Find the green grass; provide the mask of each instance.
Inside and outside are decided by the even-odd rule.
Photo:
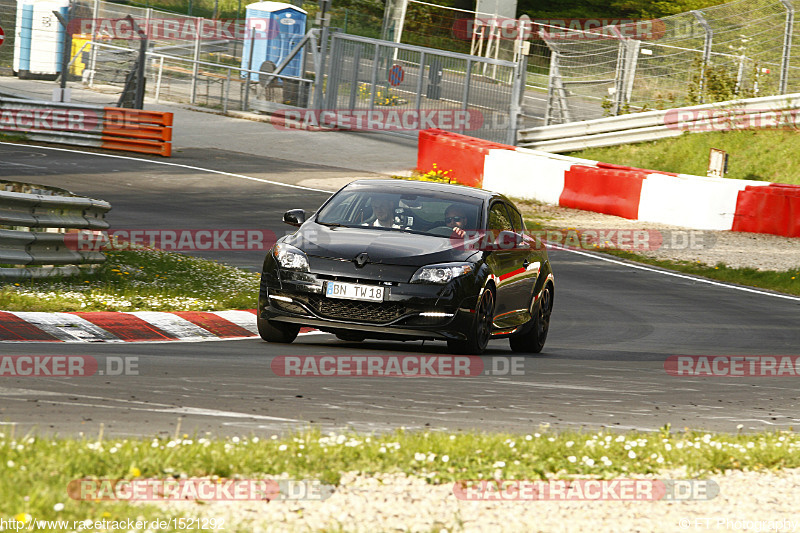
[[[530,434],[480,433],[457,434],[401,431],[376,437],[361,434],[327,435],[312,431],[284,437],[215,439],[190,437],[140,439],[94,438],[42,438],[0,433],[0,493],[5,494],[0,504],[0,516],[24,516],[75,520],[120,519],[141,514],[151,519],[159,517],[160,508],[129,507],[126,503],[102,501],[79,502],[68,497],[65,490],[70,480],[85,478],[113,479],[207,477],[261,479],[287,474],[293,479],[314,479],[326,484],[338,484],[342,473],[405,473],[420,476],[436,485],[474,479],[539,479],[580,475],[607,479],[635,474],[657,474],[664,469],[686,468],[687,475],[701,477],[728,470],[758,470],[800,467],[800,435],[791,431],[733,435],[701,432],[671,432],[667,425],[656,433],[578,432],[551,433],[544,428]]]
[[[197,310],[249,309],[255,308],[258,291],[259,275],[212,261],[181,254],[149,250],[106,251],[107,260],[93,273],[87,273],[71,278],[33,280],[8,283],[0,288],[0,309],[14,311],[34,311],[55,312],[78,311]]]
[[[649,169],[705,176],[707,171],[710,148],[725,150],[729,155],[729,171],[726,178],[759,180],[800,185],[800,168],[791,163],[800,149],[800,135],[794,130],[762,130],[698,133],[686,133],[677,138],[611,147],[589,149],[568,154],[578,157]]]

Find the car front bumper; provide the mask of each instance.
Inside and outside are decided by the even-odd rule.
[[[331,332],[358,331],[370,337],[417,339],[464,340],[473,323],[480,288],[472,275],[467,279],[457,279],[445,285],[422,284],[394,281],[361,279],[360,283],[383,286],[387,291],[383,303],[329,298],[325,296],[325,288],[330,276],[326,273],[298,273],[275,269],[263,274],[258,308],[259,318],[272,321],[297,324]]]

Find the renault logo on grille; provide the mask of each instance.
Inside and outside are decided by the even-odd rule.
[[[367,253],[363,252],[355,257],[353,261],[355,262],[356,267],[361,268],[369,261],[369,257]]]

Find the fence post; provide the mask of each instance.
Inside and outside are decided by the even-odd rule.
[[[423,83],[424,79],[426,55],[425,51],[420,51],[419,65],[416,89],[415,102],[415,107],[418,116],[421,116],[421,103]],[[468,71],[467,76],[470,76],[471,67],[470,69],[471,60],[468,60]]]
[[[229,96],[231,76],[231,69],[228,67],[227,71],[225,91],[223,105],[223,113],[227,116]]]
[[[94,0],[91,42],[91,54],[89,80],[89,87],[93,87],[93,82],[96,70],[97,47],[95,45],[95,36],[97,32],[97,21],[99,17],[99,6],[100,8],[99,0]]]
[[[506,143],[513,146],[517,145],[517,133],[519,125],[519,119],[522,109],[521,102],[524,95],[526,83],[528,58],[527,54],[523,54],[516,66],[513,73],[514,79],[512,90],[511,104],[509,111],[509,125],[508,136]]]
[[[705,38],[703,54],[703,61],[700,75],[699,92],[699,102],[704,103],[704,93],[705,71],[710,61],[711,52],[713,43],[713,31],[700,10],[693,10],[692,13],[703,28],[705,33]]]
[[[247,111],[249,107],[249,94],[252,72],[252,66],[254,49],[255,39],[255,30],[251,28],[249,55],[246,75],[244,79],[245,81],[243,85],[244,91],[244,95],[242,99],[242,104],[241,111]]]
[[[320,32],[319,53],[318,60],[315,61],[315,66],[318,70],[315,75],[314,102],[314,109],[321,110],[323,106],[323,100],[325,87],[326,69],[329,41],[329,27],[325,24]]]
[[[164,59],[164,56],[161,56],[160,59],[155,91],[155,97],[156,103],[159,103],[159,99],[162,79]]]
[[[472,63],[472,59],[467,59],[466,64],[466,74],[464,88],[462,96],[462,111],[467,112],[470,93]],[[465,133],[466,123],[465,127],[461,129],[461,134]],[[420,89],[420,97],[421,95],[421,76],[419,85]]]
[[[560,118],[561,122],[572,122],[567,104],[567,96],[562,81],[559,68],[558,57],[558,52],[551,47],[550,73],[549,78],[547,104],[545,116],[545,125],[550,125],[554,123],[555,111],[555,106],[554,102],[558,102],[558,108],[560,111]]]
[[[190,103],[195,105],[196,99],[197,79],[199,75],[199,68],[200,44],[200,29],[203,22],[203,17],[196,17],[196,25],[197,31],[195,39],[193,57],[193,68]]]
[[[780,78],[779,89],[779,94],[786,94],[788,81],[788,72],[791,55],[791,49],[794,18],[795,11],[793,5],[790,0],[780,0],[787,12],[785,26]]]
[[[613,115],[618,116],[621,111],[624,88],[625,70],[627,46],[625,40],[616,26],[609,27],[618,41],[618,53],[615,71],[614,94],[614,104],[612,110]]]

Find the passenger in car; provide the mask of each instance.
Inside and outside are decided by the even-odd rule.
[[[445,225],[452,228],[454,236],[460,237],[464,236],[468,220],[465,207],[459,204],[451,204],[445,211],[444,217]]]

